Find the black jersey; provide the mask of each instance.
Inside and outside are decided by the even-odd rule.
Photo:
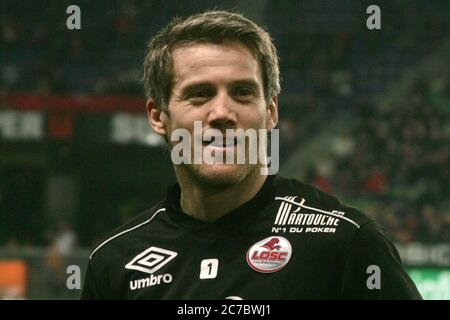
[[[182,212],[180,205],[180,190],[178,185],[169,189],[166,199],[114,232],[97,246],[91,253],[81,299],[323,299],[421,299],[417,289],[402,267],[398,253],[379,225],[357,210],[342,204],[335,198],[299,181],[270,175],[256,196],[238,208],[211,223],[202,222]]]

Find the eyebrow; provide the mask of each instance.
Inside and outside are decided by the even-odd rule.
[[[203,82],[198,82],[186,85],[185,87],[181,88],[181,94],[189,93],[190,92],[196,89],[203,88],[208,88],[213,87],[212,83],[207,81],[201,81]]]
[[[181,95],[184,95],[196,89],[203,88],[213,88],[214,86],[213,82],[207,81],[199,81],[201,82],[197,82],[190,84],[187,85],[181,89]],[[235,87],[241,85],[249,86],[252,90],[259,91],[259,87],[258,83],[254,80],[250,78],[248,79],[242,79],[234,81],[230,84],[229,83],[229,87]]]
[[[248,86],[252,89],[256,91],[260,90],[259,89],[259,86],[257,82],[255,80],[251,79],[241,79],[243,80],[234,81],[232,84],[232,86],[236,86],[243,85]]]

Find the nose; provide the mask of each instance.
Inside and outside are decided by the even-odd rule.
[[[234,128],[236,123],[236,114],[234,106],[234,102],[227,92],[218,93],[214,100],[208,113],[208,117],[209,127],[217,129],[222,130],[230,128]]]

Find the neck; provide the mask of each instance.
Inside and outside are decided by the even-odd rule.
[[[231,186],[215,186],[196,183],[194,179],[188,179],[182,174],[177,173],[177,177],[181,188],[181,207],[185,213],[199,220],[207,222],[213,222],[231,211],[237,208],[254,197],[262,187],[267,177],[267,176],[261,175],[258,166],[241,181]]]

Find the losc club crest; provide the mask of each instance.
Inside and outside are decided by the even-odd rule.
[[[246,260],[250,267],[256,271],[263,273],[271,273],[279,270],[286,266],[290,259],[292,254],[292,248],[290,242],[286,238],[278,236],[272,236],[256,243],[247,251]]]

